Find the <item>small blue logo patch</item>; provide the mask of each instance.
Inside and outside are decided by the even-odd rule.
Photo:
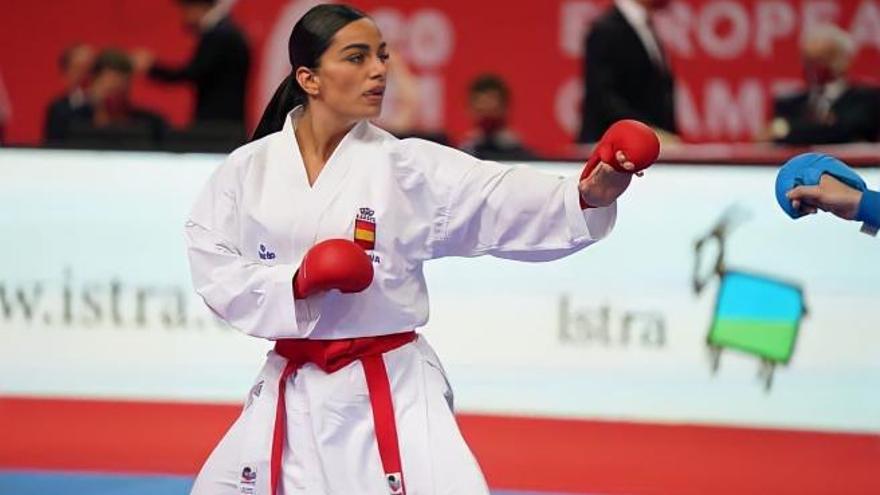
[[[275,253],[268,250],[264,244],[259,244],[259,255],[260,259],[265,260],[271,260],[275,259]]]

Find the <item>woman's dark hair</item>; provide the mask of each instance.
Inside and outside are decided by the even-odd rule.
[[[329,46],[337,32],[351,22],[367,17],[364,13],[350,6],[338,4],[321,4],[310,9],[295,25],[290,36],[288,46],[289,59],[292,70],[277,89],[263,114],[251,140],[255,140],[282,129],[285,117],[296,106],[306,104],[308,99],[306,93],[295,78],[296,70],[300,67],[314,69],[318,68],[320,58]]]

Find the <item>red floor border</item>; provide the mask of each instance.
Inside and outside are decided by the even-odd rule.
[[[726,427],[551,419],[463,414],[458,417],[461,428],[493,488],[566,492],[645,495],[676,494],[874,494],[880,493],[880,435]],[[140,473],[194,474],[240,410],[240,406],[205,404],[5,397],[0,399],[0,468],[102,471]]]

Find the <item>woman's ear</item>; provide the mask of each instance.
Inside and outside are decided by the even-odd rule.
[[[296,69],[295,77],[296,81],[303,89],[308,96],[317,96],[319,93],[319,85],[317,76],[313,70],[302,66]]]

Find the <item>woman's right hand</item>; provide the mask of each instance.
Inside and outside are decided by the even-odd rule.
[[[641,176],[644,169],[652,165],[659,156],[660,144],[657,134],[648,126],[638,121],[626,119],[615,122],[604,134],[595,147],[583,170],[578,186],[581,197],[581,208],[606,206],[614,202],[628,187],[634,174]]]
[[[634,172],[637,168],[632,162],[628,161],[623,151],[617,151],[616,158],[619,166],[628,172],[620,172],[611,165],[605,162],[601,162],[591,171],[587,177],[581,179],[578,186],[583,202],[592,207],[599,207],[606,206],[614,202],[628,188],[634,173],[641,175],[641,172]]]

